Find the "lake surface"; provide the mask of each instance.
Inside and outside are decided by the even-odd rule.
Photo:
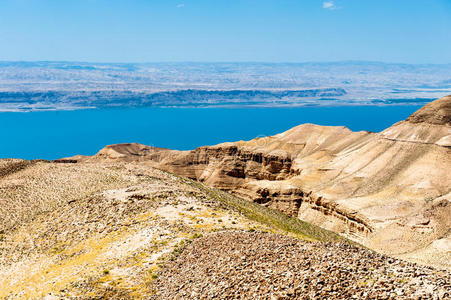
[[[419,106],[349,106],[345,107],[309,107],[287,108],[245,108],[241,109],[223,108],[128,108],[113,109],[11,113],[0,113],[0,158],[47,159],[54,159],[71,156],[77,154],[92,155],[108,144],[136,142],[148,145],[183,150],[191,149],[204,145],[212,145],[227,141],[247,140],[257,137],[277,134],[303,123],[312,123],[322,125],[342,125],[354,130],[380,131],[405,118],[421,107]]]

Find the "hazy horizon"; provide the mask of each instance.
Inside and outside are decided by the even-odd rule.
[[[277,65],[288,64],[298,65],[305,64],[341,64],[346,63],[353,64],[371,64],[404,65],[416,65],[420,66],[437,65],[442,66],[451,65],[451,61],[443,63],[408,63],[392,61],[355,60],[349,59],[351,60],[317,61],[246,61],[191,61],[185,60],[175,61],[141,61],[143,62],[135,61],[92,61],[70,60],[0,60],[0,63],[68,63],[91,64],[167,64],[273,64]]]

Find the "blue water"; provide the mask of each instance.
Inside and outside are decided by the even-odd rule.
[[[94,154],[106,145],[116,143],[137,142],[148,145],[184,150],[191,149],[203,145],[212,145],[226,141],[248,140],[256,137],[276,134],[303,123],[311,123],[323,125],[342,125],[354,130],[380,131],[405,118],[421,106],[349,106],[347,107],[311,107],[289,108],[252,108],[242,109],[220,108],[130,108],[95,110],[57,111],[18,113],[0,113],[0,158],[47,159],[55,159],[79,154],[90,155]]]

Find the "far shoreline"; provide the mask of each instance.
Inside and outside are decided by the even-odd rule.
[[[94,106],[82,107],[59,107],[37,108],[0,108],[0,113],[24,113],[47,112],[95,110],[109,110],[132,109],[270,109],[275,108],[279,109],[302,108],[326,108],[349,107],[392,107],[415,106],[422,106],[435,99],[430,99],[430,101],[420,102],[413,102],[391,103],[387,104],[381,103],[354,103],[320,104],[315,103],[309,104],[281,104],[277,105],[257,104],[218,105],[175,105],[171,106],[169,105],[147,106],[129,106],[125,105],[117,106],[106,106],[98,107]]]

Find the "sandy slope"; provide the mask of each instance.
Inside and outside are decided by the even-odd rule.
[[[76,297],[84,299],[117,297],[121,299],[138,298],[152,293],[152,282],[161,265],[172,257],[180,246],[205,233],[221,230],[268,230],[265,226],[245,218],[236,212],[226,209],[203,192],[171,175],[142,164],[117,163],[63,164],[42,162],[0,161],[0,170],[6,170],[0,178],[0,205],[2,216],[0,220],[0,299],[35,299],[43,297],[58,299]],[[16,163],[27,163],[19,169]]]
[[[415,295],[446,297],[450,273],[393,259],[356,246],[341,238],[339,243],[323,243],[314,240],[337,241],[337,235],[286,216],[281,213],[202,185],[153,168],[146,162],[123,162],[55,163],[40,161],[0,160],[0,205],[3,217],[0,224],[0,299],[123,299],[226,298],[233,295],[246,299],[255,299],[256,295],[262,299],[305,297],[313,299],[320,295],[332,297],[384,295],[410,298]]]

